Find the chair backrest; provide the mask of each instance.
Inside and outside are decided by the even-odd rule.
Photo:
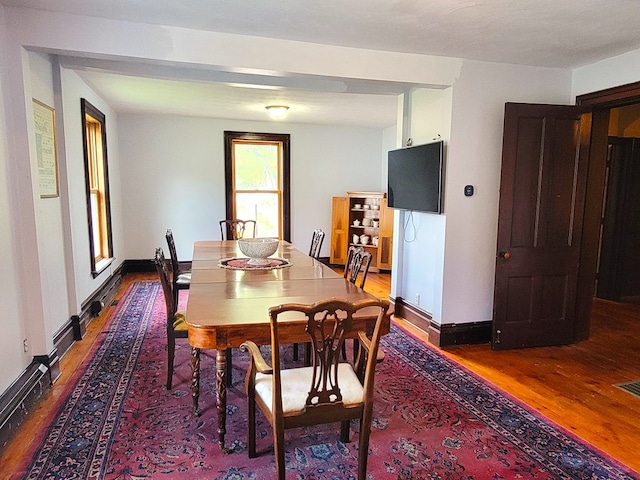
[[[372,254],[364,249],[363,247],[350,246],[348,252],[347,261],[344,272],[344,278],[346,278],[352,283],[356,284],[359,275],[361,274],[360,288],[364,288],[368,272],[368,270],[372,260]]]
[[[254,220],[228,219],[219,221],[220,226],[221,238],[223,240],[236,240],[241,238],[256,238],[256,221]],[[250,228],[250,232],[246,231],[248,226]],[[252,235],[249,237],[249,233]]]
[[[158,247],[155,253],[155,262],[157,271],[159,275],[165,299],[167,318],[167,326],[172,325],[177,309],[177,303],[173,291],[173,287],[170,275],[169,266],[165,258],[162,248]]]
[[[309,256],[318,259],[320,254],[321,247],[325,236],[325,232],[320,229],[315,229],[313,233],[309,252]]]
[[[364,401],[373,401],[373,383],[377,353],[381,334],[381,328],[389,307],[388,300],[366,299],[353,303],[342,299],[330,298],[310,305],[296,304],[285,304],[270,308],[272,362],[274,389],[274,412],[282,412],[282,394],[280,370],[281,370],[278,328],[278,317],[289,312],[296,312],[305,316],[307,323],[306,330],[310,337],[311,349],[311,366],[314,370],[306,401],[307,409],[321,407],[341,403],[342,397],[338,380],[338,367],[341,357],[342,345],[346,337],[354,334],[354,315],[364,309],[377,310],[377,317],[370,341],[370,346],[364,369]]]
[[[169,251],[172,273],[172,280],[175,282],[179,274],[179,262],[177,258],[177,255],[174,238],[171,229],[167,229],[166,233],[165,235]]]

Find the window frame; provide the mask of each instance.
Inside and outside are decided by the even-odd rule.
[[[281,169],[282,167],[281,200],[282,230],[282,239],[289,242],[291,237],[291,227],[290,223],[291,211],[290,160],[290,134],[255,133],[245,132],[224,131],[225,157],[226,218],[234,218],[234,195],[233,148],[234,141],[261,143],[282,143],[282,148]]]
[[[114,260],[113,249],[108,166],[106,126],[106,117],[101,111],[85,99],[81,97],[81,110],[83,146],[85,177],[85,190],[87,206],[87,215],[89,239],[89,249],[91,272],[93,279],[100,275]],[[87,126],[87,117],[91,117],[93,121],[100,124],[100,133],[102,161],[94,165],[98,169],[97,176],[97,190],[92,180],[94,176],[91,164],[95,163],[94,156],[89,153],[92,143],[88,137]],[[102,215],[98,214],[99,219],[94,218],[92,206],[92,196],[96,190],[99,198],[105,204],[100,208]],[[104,240],[100,245],[101,257],[94,257],[96,243],[101,240],[94,238],[94,226],[98,222]]]

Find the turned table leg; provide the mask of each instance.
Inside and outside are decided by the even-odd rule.
[[[191,365],[192,371],[191,386],[191,390],[193,405],[194,414],[198,417],[200,413],[198,404],[199,402],[199,391],[200,369],[200,349],[196,348],[192,348]]]
[[[218,440],[220,448],[223,452],[228,453],[228,450],[225,448],[224,439],[226,432],[226,414],[227,392],[227,360],[226,362],[227,353],[226,349],[221,348],[217,350],[216,365],[217,401],[218,425]]]

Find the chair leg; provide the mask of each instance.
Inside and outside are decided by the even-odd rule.
[[[256,458],[256,438],[255,434],[256,426],[256,414],[255,393],[255,389],[253,385],[248,387],[247,398],[248,396],[248,440],[247,438],[248,446],[248,454],[249,458]]]
[[[167,330],[168,350],[168,355],[167,368],[168,366],[167,375],[167,382],[166,386],[167,390],[172,390],[172,379],[174,366],[175,348],[175,339],[173,330]]]
[[[359,443],[358,458],[358,480],[365,480],[367,476],[368,447],[369,443],[371,422],[371,415],[365,415],[365,418],[362,419],[360,423]]]
[[[298,343],[294,343],[293,346],[293,360],[296,361],[298,360],[299,356],[299,345]]]
[[[274,428],[274,454],[276,463],[276,467],[277,475],[278,480],[286,480],[286,466],[285,462],[284,439],[284,429],[280,429]]]
[[[346,420],[341,422],[340,437],[340,441],[343,443],[349,443],[350,439],[350,420]]]

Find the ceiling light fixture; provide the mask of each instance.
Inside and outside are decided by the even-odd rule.
[[[283,118],[286,114],[289,108],[288,106],[280,105],[270,105],[265,107],[271,117],[276,119]]]

